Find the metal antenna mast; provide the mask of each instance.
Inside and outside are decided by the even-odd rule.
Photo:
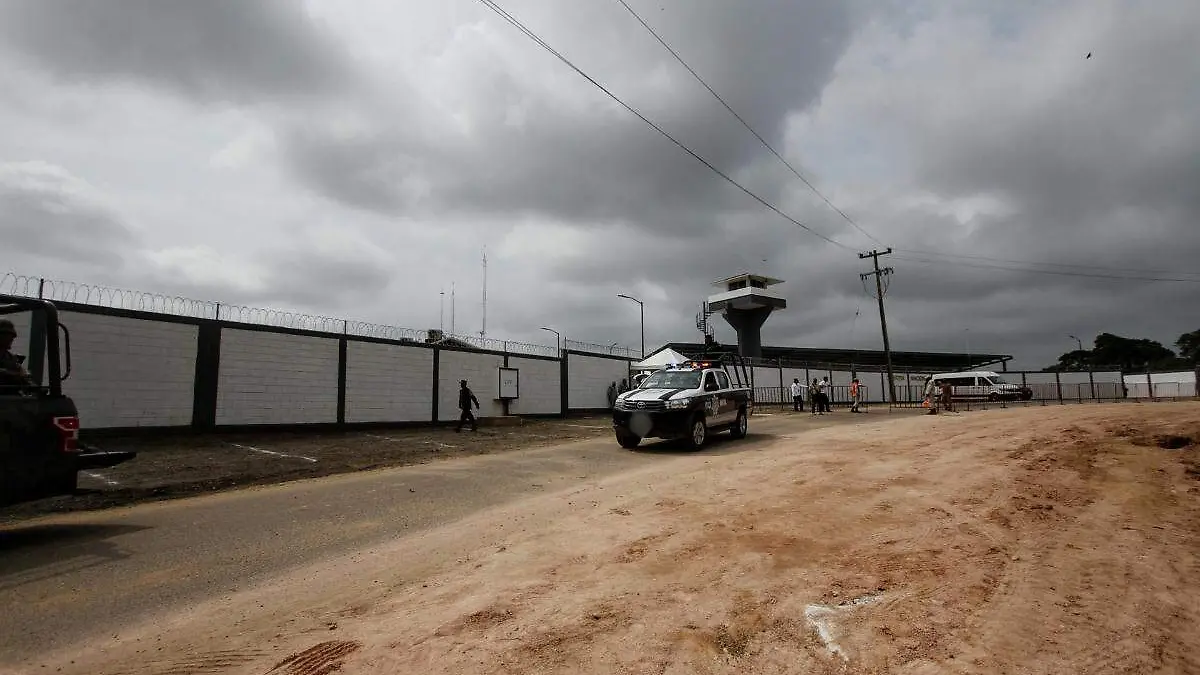
[[[486,248],[484,246],[482,256],[483,287],[482,290],[482,317],[481,338],[486,339],[487,305],[487,263]]]

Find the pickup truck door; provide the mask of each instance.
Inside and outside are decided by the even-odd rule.
[[[730,378],[726,372],[723,370],[717,372],[718,383],[724,393],[723,396],[724,401],[723,406],[724,421],[728,423],[732,423],[736,420],[739,403],[737,399],[731,393],[732,386]]]
[[[705,390],[713,392],[708,395],[713,397],[712,407],[709,415],[710,425],[727,424],[733,422],[736,417],[736,402],[731,395],[728,375],[722,371],[710,371],[706,375],[704,383]]]

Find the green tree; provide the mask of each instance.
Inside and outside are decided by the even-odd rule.
[[[1092,350],[1073,350],[1060,356],[1057,363],[1044,369],[1048,372],[1059,371],[1078,371],[1099,368],[1117,367],[1124,371],[1184,369],[1191,368],[1197,359],[1196,352],[1200,342],[1200,331],[1183,335],[1177,343],[1185,354],[1184,358],[1176,356],[1175,352],[1156,341],[1142,338],[1128,338],[1109,333],[1102,333],[1095,338]],[[1190,359],[1185,355],[1192,354]]]
[[[1064,371],[1087,371],[1092,365],[1093,354],[1091,350],[1073,350],[1059,356],[1057,363],[1044,369],[1045,372]]]
[[[1196,330],[1191,332],[1182,334],[1175,344],[1179,350],[1179,355],[1181,359],[1193,365],[1200,364],[1200,330]]]
[[[1093,350],[1093,360],[1094,364],[1117,365],[1127,371],[1148,369],[1165,366],[1169,368],[1169,363],[1177,358],[1175,353],[1158,342],[1147,339],[1137,339],[1127,338],[1108,333],[1102,333],[1096,337]]]

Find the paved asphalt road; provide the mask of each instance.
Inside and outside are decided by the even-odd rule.
[[[472,513],[533,494],[565,489],[628,470],[664,462],[694,463],[699,456],[755,449],[781,433],[845,422],[879,420],[887,415],[851,415],[847,413],[812,419],[808,415],[755,417],[747,440],[731,441],[722,434],[698,455],[657,443],[637,452],[622,451],[609,436],[559,446],[442,461],[429,464],[327,478],[110,510],[49,516],[0,530],[0,668],[33,664],[37,656],[95,637],[106,637],[160,613],[205,598],[235,593],[290,569],[460,519]]]

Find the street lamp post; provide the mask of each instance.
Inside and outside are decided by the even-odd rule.
[[[616,346],[619,344],[619,341],[613,343],[608,346],[608,350],[609,354],[613,354]]]
[[[541,330],[549,331],[556,335],[556,348],[557,350],[556,355],[559,359],[562,357],[561,338],[561,334],[557,331],[551,328],[545,327],[541,327]]]
[[[1078,347],[1078,351],[1083,351],[1082,342],[1079,338],[1073,335],[1068,335],[1069,338],[1074,339],[1077,343]]]
[[[639,306],[641,333],[641,358],[645,360],[645,342],[644,319],[644,304],[641,300],[625,294],[618,294],[618,297],[630,300],[638,304]]]

